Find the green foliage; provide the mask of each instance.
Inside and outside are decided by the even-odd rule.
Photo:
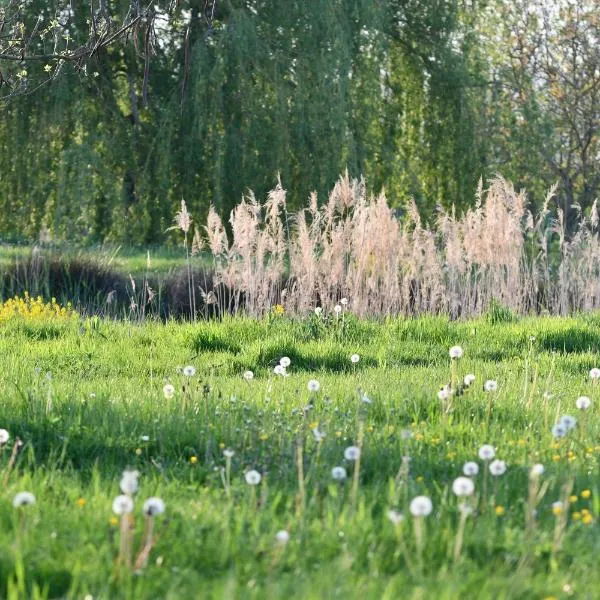
[[[546,597],[559,593],[567,580],[576,594],[595,585],[594,554],[598,510],[597,463],[596,387],[586,374],[598,362],[593,334],[598,315],[574,318],[524,318],[518,321],[492,323],[487,319],[453,322],[443,318],[391,319],[384,323],[352,320],[341,338],[335,324],[324,322],[317,340],[307,335],[307,322],[283,318],[261,320],[239,319],[183,325],[103,321],[59,326],[54,335],[42,340],[10,322],[0,328],[0,351],[2,355],[0,424],[26,443],[0,496],[0,596],[51,598],[92,594],[94,598],[201,597],[311,598],[342,593],[348,598],[416,594],[442,598]],[[135,577],[117,573],[114,562],[118,547],[119,528],[109,521],[121,471],[128,466],[141,472],[133,525],[137,540],[142,534],[141,502],[149,496],[163,496],[168,512],[157,524],[158,539],[148,567]],[[488,487],[494,500],[468,520],[461,561],[451,562],[460,513],[450,485],[483,443],[492,443],[509,471]],[[357,505],[352,509],[352,483],[334,484],[330,472],[335,465],[354,466],[342,458],[345,447],[356,443],[361,418],[365,429]],[[451,374],[448,347],[459,343],[466,353],[456,364],[459,376],[473,372],[477,382],[454,398],[454,409],[446,416],[436,394]],[[535,531],[526,534],[522,523],[531,463],[544,462],[547,489],[539,505]],[[423,566],[416,570],[417,550],[407,502],[420,493],[432,497],[435,514],[427,518]],[[580,426],[556,447],[550,431],[557,414],[574,413],[573,400],[584,393],[594,400],[589,413],[579,413]],[[559,552],[551,552],[556,523],[551,507],[571,479],[575,495]],[[295,444],[303,443],[306,495],[304,514],[299,515]],[[231,496],[225,494],[220,473],[223,447],[233,448]],[[38,503],[17,513],[10,504],[15,492],[32,490]],[[243,472],[253,467],[266,477],[255,495],[245,482]],[[285,354],[292,358],[287,377],[275,377],[271,366]],[[400,537],[386,515],[390,507],[406,514]],[[481,388],[487,377],[499,382],[488,419],[489,396]],[[275,543],[275,533],[284,528],[291,533],[287,547]],[[398,473],[404,455],[411,456],[410,469],[399,484]],[[308,426],[316,423],[327,436],[318,445]],[[166,379],[176,387],[175,398],[164,399],[162,389]],[[197,374],[187,379],[176,369],[193,363]],[[585,508],[594,516],[590,525],[574,518]],[[316,377],[322,391],[310,395],[305,384]],[[0,471],[6,470],[10,454],[5,447],[0,455]],[[244,382],[242,372],[255,366],[255,379]],[[353,366],[348,357],[356,351],[362,359]],[[482,474],[475,479],[477,494],[482,494]],[[505,508],[502,517],[495,514],[493,505]],[[372,404],[360,400],[364,392]]]

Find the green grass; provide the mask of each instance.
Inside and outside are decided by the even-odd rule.
[[[0,596],[11,598],[239,598],[567,598],[594,598],[600,581],[597,569],[600,515],[598,389],[588,378],[589,369],[600,364],[600,317],[497,319],[453,322],[440,318],[365,322],[346,314],[343,319],[239,319],[193,324],[86,321],[69,325],[11,322],[0,327],[0,425],[25,441],[16,465],[0,495]],[[133,575],[115,567],[120,528],[111,524],[111,505],[126,466],[141,471],[135,514],[136,552],[142,533],[141,503],[151,495],[165,499],[167,512],[157,519],[158,538],[146,569]],[[452,559],[460,511],[450,488],[466,460],[476,460],[479,446],[490,442],[508,466],[507,474],[489,483],[486,503],[482,502],[483,476],[476,477],[477,511],[467,521],[461,558]],[[466,353],[457,364],[458,374],[475,373],[476,384],[454,399],[452,412],[445,414],[436,392],[451,379],[449,347],[459,343]],[[525,534],[524,517],[529,467],[539,461],[547,467],[541,481],[548,487],[539,504],[535,531]],[[426,519],[423,560],[419,562],[408,504],[417,494],[431,497],[435,511]],[[551,507],[571,482],[578,499],[567,511],[569,516],[561,545],[553,548],[556,520]],[[364,433],[357,497],[352,493],[353,464],[344,460],[344,448],[357,443],[361,426]],[[563,413],[578,416],[579,426],[556,446],[549,429]],[[223,448],[233,448],[230,498],[222,484]],[[38,503],[16,511],[11,504],[15,492],[32,490]],[[301,443],[306,494],[303,510],[299,501],[297,446]],[[276,377],[272,370],[282,356],[291,357],[290,377]],[[246,485],[243,473],[256,468],[264,478],[257,490]],[[587,414],[579,414],[573,402],[584,393],[594,401]],[[331,479],[331,468],[345,465],[350,478],[341,485]],[[406,515],[398,530],[385,515],[391,507]],[[168,380],[178,389],[175,398],[166,401],[161,390]],[[291,533],[287,547],[276,544],[275,533],[284,528]],[[487,378],[498,380],[498,391],[491,396],[481,388]],[[0,467],[6,474],[12,443],[0,454]],[[594,521],[587,525],[571,515],[588,509]],[[188,380],[176,368],[194,364],[197,374]],[[310,378],[320,381],[321,391],[311,395],[306,388]],[[409,475],[399,476],[403,456],[411,456]],[[319,445],[310,428],[316,426],[327,435]],[[249,368],[256,376],[248,383],[241,374]],[[356,351],[362,358],[355,367],[348,358]],[[592,491],[589,500],[580,497],[583,489]]]

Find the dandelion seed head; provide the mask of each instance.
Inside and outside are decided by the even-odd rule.
[[[457,345],[452,347],[449,350],[449,355],[451,359],[460,359],[463,355],[463,348]]]
[[[360,455],[360,448],[356,446],[350,446],[345,449],[344,454],[345,459],[350,461],[354,461],[359,459]]]
[[[349,302],[349,300],[345,297],[340,300],[340,304],[343,306],[347,306]]]
[[[285,369],[286,369],[290,366],[291,362],[291,360],[289,357],[285,356],[280,359],[279,364]]]
[[[320,389],[320,383],[316,380],[309,380],[307,384],[307,387],[309,391],[314,393],[319,391]]]
[[[507,467],[505,461],[497,459],[491,462],[489,466],[490,473],[494,476],[499,476],[503,475],[506,471]]]
[[[560,423],[558,423],[553,426],[551,431],[553,436],[558,439],[563,438],[567,433],[567,429]]]
[[[493,380],[487,380],[484,384],[484,390],[487,392],[493,392],[497,391],[498,387],[497,381]]]
[[[459,497],[464,497],[473,495],[474,489],[474,485],[473,480],[467,477],[459,477],[454,480],[452,486],[452,490],[455,495]]]
[[[259,484],[262,478],[261,474],[258,471],[254,470],[250,470],[245,473],[245,479],[248,485],[255,486]]]
[[[592,368],[589,372],[589,374],[590,378],[596,380],[596,379],[600,379],[600,368]]]
[[[7,443],[10,438],[10,436],[9,432],[5,429],[0,429],[0,445]]]
[[[289,532],[286,530],[281,530],[276,533],[275,538],[277,543],[281,545],[285,545],[289,542],[290,536]]]
[[[358,363],[360,360],[360,356],[357,354],[352,354],[350,358],[351,362],[354,364]]]
[[[173,398],[175,394],[175,388],[172,384],[168,383],[164,385],[163,390],[163,394],[166,400],[167,398],[168,400]]]
[[[412,499],[410,504],[409,509],[412,515],[416,517],[425,517],[431,514],[433,507],[431,500],[425,496],[418,496]]]
[[[193,365],[188,365],[183,368],[183,375],[187,377],[193,377],[196,373],[196,369]]]
[[[347,475],[346,469],[341,466],[337,466],[332,469],[331,474],[332,478],[337,481],[341,481],[345,479],[346,479]]]
[[[576,403],[576,408],[580,410],[587,410],[591,405],[591,400],[589,397],[585,396],[581,396],[576,400],[575,405]]]
[[[133,501],[131,497],[127,495],[118,495],[114,500],[112,505],[112,509],[115,514],[120,515],[132,513],[134,505]]]
[[[338,304],[334,306],[334,311],[338,316],[342,311],[342,306]]]
[[[138,484],[139,472],[135,470],[124,470],[120,483],[120,487],[121,491],[125,494],[132,495],[136,492],[138,488]]]
[[[314,308],[314,311],[315,315],[320,316],[321,316],[322,312],[322,307],[318,306]]]
[[[23,506],[32,505],[36,503],[36,497],[30,492],[24,491],[16,494],[13,499],[12,503],[14,508],[19,508]]]
[[[570,415],[562,415],[559,420],[559,424],[563,426],[567,431],[569,431],[575,428],[577,423],[577,422],[576,418]]]
[[[250,370],[248,370],[243,373],[243,378],[247,381],[251,381],[254,377],[254,373]]]
[[[231,449],[224,449],[223,452],[224,457],[228,458],[232,458],[235,454],[235,452]]]
[[[463,471],[464,475],[471,477],[475,476],[477,475],[479,471],[479,467],[477,463],[472,461],[468,461],[470,462],[466,462],[463,466]]]
[[[478,452],[478,455],[481,460],[492,460],[495,456],[495,451],[494,447],[488,444],[484,444],[486,445],[481,446]]]
[[[543,464],[538,463],[533,465],[530,471],[530,476],[531,478],[535,478],[540,476],[544,473],[545,469]]]
[[[391,509],[387,511],[387,517],[394,525],[398,525],[402,523],[404,519],[404,515],[396,510],[392,509]]]
[[[287,375],[285,367],[284,367],[280,364],[278,365],[276,365],[274,369],[274,373],[277,375],[284,377]]]
[[[463,381],[465,386],[468,387],[474,382],[476,378],[474,374],[466,374]]]
[[[151,517],[164,513],[165,509],[165,505],[164,501],[160,498],[156,497],[150,497],[144,502],[142,510],[144,515]]]

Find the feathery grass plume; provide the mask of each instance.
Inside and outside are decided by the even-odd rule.
[[[180,209],[175,215],[174,219],[175,225],[166,230],[180,229],[184,235],[184,246],[186,255],[186,259],[188,279],[188,285],[189,307],[191,319],[195,321],[197,316],[196,307],[195,289],[193,273],[191,263],[191,258],[190,251],[188,247],[188,235],[192,222],[191,216],[187,209],[186,202],[182,199]],[[192,247],[195,245],[192,242]],[[194,233],[194,240],[196,236]]]

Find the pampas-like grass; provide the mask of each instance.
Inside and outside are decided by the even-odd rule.
[[[453,318],[484,313],[493,301],[519,313],[548,311],[558,314],[597,308],[600,304],[600,239],[598,235],[598,212],[596,203],[588,217],[582,215],[574,235],[567,238],[560,208],[553,217],[549,207],[556,189],[551,189],[539,213],[534,214],[528,209],[526,195],[499,176],[479,186],[474,206],[461,215],[439,208],[434,224],[423,223],[414,201],[407,204],[403,220],[397,219],[384,194],[368,196],[364,180],[351,179],[346,172],[335,185],[326,203],[319,207],[316,194],[311,194],[308,207],[292,216],[289,234],[285,220],[285,192],[279,182],[262,207],[250,192],[232,212],[230,218],[232,237],[231,245],[219,218],[212,208],[205,228],[214,261],[215,285],[223,284],[229,295],[229,304],[222,309],[259,316],[281,302],[290,314],[305,314],[316,306],[332,309],[343,296],[351,299],[350,310],[359,316],[412,315],[425,313],[448,314]]]

